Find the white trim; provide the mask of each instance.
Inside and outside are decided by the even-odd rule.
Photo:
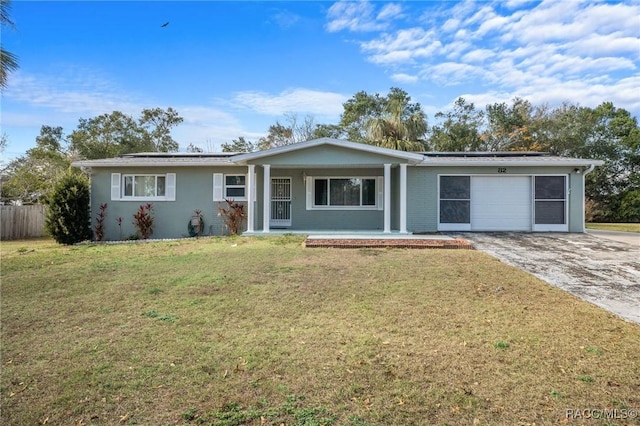
[[[254,232],[254,226],[255,206],[254,202],[256,198],[255,185],[256,187],[255,165],[248,165],[248,170],[247,174],[248,178],[246,191],[248,196],[247,203],[247,232]]]
[[[247,201],[248,193],[247,183],[249,178],[248,174],[238,173],[228,173],[224,174],[223,185],[223,195],[225,199],[232,199],[235,201]],[[227,177],[237,177],[241,176],[245,178],[245,182],[244,185],[227,185]],[[229,196],[227,193],[227,189],[233,189],[236,188],[244,188],[244,197]]]
[[[264,178],[263,187],[263,232],[267,234],[270,230],[270,211],[271,205],[270,200],[271,174],[270,165],[266,164],[263,167],[264,173],[263,180]]]
[[[535,232],[568,232],[569,224],[569,206],[570,202],[569,197],[569,174],[532,174],[532,230]],[[536,224],[535,211],[535,205],[536,201],[555,201],[557,202],[564,201],[564,205],[565,209],[564,214],[564,224]],[[535,181],[537,177],[564,177],[565,182],[564,195],[564,199],[543,199],[537,200],[535,196]]]
[[[123,201],[146,201],[150,202],[175,201],[176,193],[176,173],[112,173],[112,179],[111,194],[112,200],[117,188],[119,196],[118,200]],[[159,196],[136,196],[134,195],[128,196],[124,194],[125,189],[124,180],[128,177],[133,177],[133,183],[132,192],[135,193],[135,179],[138,177],[155,177],[155,192],[158,188],[157,177],[164,177],[165,181],[165,195]],[[119,176],[120,187],[116,188],[113,181],[115,176]]]
[[[466,174],[448,174],[444,173],[436,175],[437,186],[436,184],[437,206],[437,225],[436,229],[439,231],[471,231],[471,187],[472,175]],[[440,182],[442,176],[462,176],[469,177],[469,200],[468,198],[469,206],[469,223],[440,223],[440,204],[441,200],[440,195]],[[468,199],[458,199],[462,202]]]
[[[360,211],[365,210],[383,210],[378,195],[380,181],[380,177],[376,176],[307,176],[307,210],[356,210]],[[330,181],[338,179],[358,179],[361,181],[360,188],[360,205],[315,205],[315,182],[318,180],[328,180],[328,187],[327,202],[330,203]],[[362,205],[362,180],[366,180],[375,180],[376,190],[376,205]]]
[[[270,227],[292,227],[292,215],[293,211],[292,207],[293,199],[293,178],[289,176],[271,176],[271,183],[273,187],[273,181],[277,179],[288,180],[289,190],[289,199],[285,200],[273,199],[273,193],[271,194],[270,205],[271,209],[274,201],[288,201],[289,212],[288,213],[289,219],[278,219],[270,218]]]
[[[407,164],[402,163],[398,166],[400,166],[400,227],[399,232],[405,234],[403,233],[407,233]]]
[[[391,164],[386,163],[388,164],[384,164],[384,229],[384,233],[391,233],[391,169]]]

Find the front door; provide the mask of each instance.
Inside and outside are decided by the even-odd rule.
[[[281,227],[291,227],[291,178],[283,178],[279,177],[271,179],[271,210],[270,227],[274,228]]]

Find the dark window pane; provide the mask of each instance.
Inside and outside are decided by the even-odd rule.
[[[565,176],[535,176],[535,199],[565,199]]]
[[[376,204],[377,193],[376,192],[376,179],[362,179],[362,205],[369,206],[375,206]]]
[[[535,201],[535,224],[565,224],[565,201]]]
[[[157,191],[156,195],[160,197],[163,196],[165,196],[165,176],[158,176],[157,179]]]
[[[470,223],[470,201],[460,201],[440,200],[440,223]]]
[[[244,186],[245,184],[245,176],[243,175],[226,175],[225,177],[226,185],[231,186],[237,186],[241,185]]]
[[[226,188],[226,196],[232,198],[241,197],[239,198],[245,197],[245,188],[241,187],[232,187],[230,188]]]
[[[440,176],[440,199],[470,199],[470,176]]]
[[[124,196],[133,196],[133,176],[125,176],[124,179]]]
[[[328,199],[328,179],[315,179],[315,191],[314,204],[320,206],[326,206]]]
[[[360,206],[360,179],[330,179],[330,205],[335,206]]]

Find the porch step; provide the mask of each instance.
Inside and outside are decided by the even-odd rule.
[[[468,241],[462,238],[448,239],[417,239],[397,238],[393,239],[387,238],[382,239],[368,238],[346,239],[335,239],[329,238],[325,239],[316,237],[306,239],[304,245],[309,248],[404,248],[427,249],[474,249],[473,245]]]

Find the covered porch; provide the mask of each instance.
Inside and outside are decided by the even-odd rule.
[[[287,232],[348,231],[407,234],[407,168],[424,160],[421,154],[397,151],[379,147],[327,138],[323,138],[293,145],[285,146],[265,151],[245,154],[236,157],[236,163],[247,165],[247,233],[252,234],[258,232],[265,234],[280,230]]]

